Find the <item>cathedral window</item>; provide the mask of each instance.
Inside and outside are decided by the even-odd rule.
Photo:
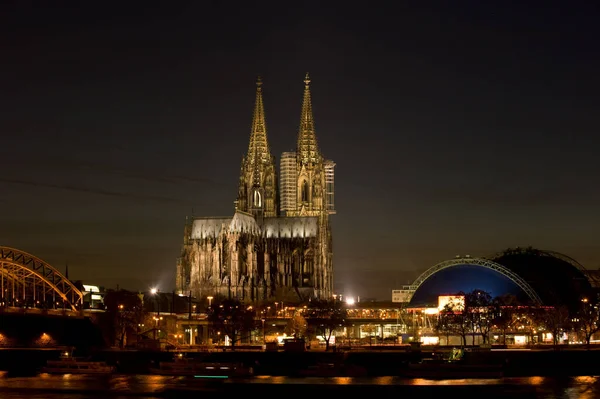
[[[304,202],[308,202],[308,198],[309,190],[308,183],[305,179],[302,184],[301,195],[301,201]]]
[[[254,206],[258,208],[262,207],[262,201],[260,192],[257,190],[255,190],[254,193],[254,198],[253,202]]]

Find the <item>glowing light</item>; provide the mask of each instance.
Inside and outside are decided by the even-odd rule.
[[[354,298],[350,297],[347,297],[346,300],[346,304],[349,305],[354,305],[355,301]]]
[[[440,295],[442,296],[438,296],[438,310],[442,311],[447,305],[455,311],[460,311],[464,310],[464,306],[465,300],[464,296]]]
[[[229,376],[219,375],[195,375],[194,378],[199,378],[216,379],[227,379],[228,377]]]
[[[150,291],[151,294],[153,295],[157,293],[158,292],[157,288],[152,288]]]

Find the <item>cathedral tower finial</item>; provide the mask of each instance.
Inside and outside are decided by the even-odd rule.
[[[245,212],[250,212],[256,216],[260,214],[269,217],[277,215],[276,172],[274,166],[274,158],[271,154],[268,142],[262,91],[262,78],[258,76],[256,82],[256,96],[252,122],[250,139],[247,154],[243,157],[240,176],[236,209]]]
[[[258,156],[258,162],[265,163],[269,161],[271,156],[267,138],[265,115],[262,94],[262,80],[260,76],[258,76],[256,82],[256,96],[251,133],[248,151],[247,158],[251,165],[254,166],[256,157]]]
[[[298,137],[297,150],[298,158],[301,164],[317,163],[320,159],[320,155],[314,126],[314,119],[313,115],[310,88],[310,81],[309,73],[307,72],[304,80],[305,86]]]

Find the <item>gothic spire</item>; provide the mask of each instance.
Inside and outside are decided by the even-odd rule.
[[[260,187],[260,166],[259,168],[260,162],[255,161],[253,167],[253,187]],[[255,160],[260,159],[260,156],[258,150],[258,146],[255,146],[255,151],[254,158]]]
[[[297,153],[301,164],[316,163],[320,157],[314,126],[314,122],[311,99],[310,86],[310,79],[307,71],[304,81],[305,85],[300,124],[298,136]]]
[[[247,159],[249,167],[256,168],[258,163],[266,163],[270,162],[271,156],[267,138],[266,126],[262,93],[262,80],[258,76],[256,84],[257,85],[256,96],[250,140]]]

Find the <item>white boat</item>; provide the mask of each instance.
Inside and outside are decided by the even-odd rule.
[[[52,374],[110,374],[114,372],[115,368],[100,361],[91,361],[72,357],[70,352],[64,352],[58,360],[48,360],[46,365],[42,370],[42,372]]]
[[[188,376],[212,378],[247,377],[253,375],[253,369],[250,367],[246,367],[238,363],[230,363],[204,362],[179,356],[176,356],[175,360],[170,362],[160,362],[158,368],[151,368],[150,371],[153,374],[173,376]]]

